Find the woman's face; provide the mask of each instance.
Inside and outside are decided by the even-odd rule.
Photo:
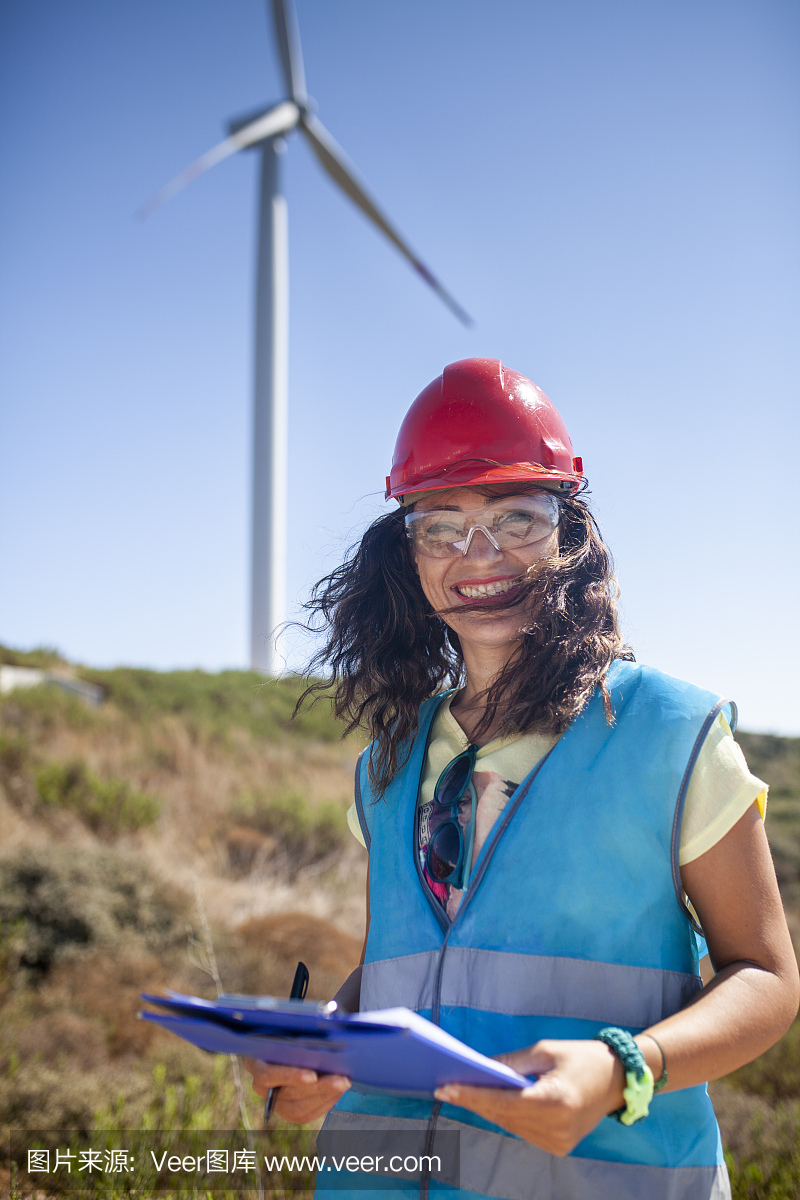
[[[522,609],[498,609],[532,566],[543,559],[556,557],[558,550],[557,529],[540,540],[512,549],[497,549],[480,529],[474,530],[466,553],[453,557],[439,558],[411,551],[424,593],[432,606],[459,636],[461,642],[496,648],[515,645],[521,638],[520,626],[525,622]],[[510,507],[509,500],[514,494],[513,489],[502,487],[480,489],[458,487],[424,495],[414,506],[415,513],[443,510],[467,512],[489,507],[502,498],[502,508]],[[481,524],[480,517],[472,517],[470,523]],[[459,614],[459,607],[473,610]]]

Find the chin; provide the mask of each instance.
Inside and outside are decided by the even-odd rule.
[[[477,645],[496,647],[517,643],[523,636],[517,621],[513,619],[485,616],[478,614],[471,614],[451,623],[452,627],[462,641],[469,641]]]

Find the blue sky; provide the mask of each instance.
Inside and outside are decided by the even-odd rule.
[[[625,631],[640,659],[737,699],[745,728],[800,733],[796,489],[797,476],[799,8],[776,0],[402,0],[297,0],[308,82],[325,122],[407,238],[476,319],[466,332],[322,173],[297,136],[287,154],[291,281],[289,602],[292,610],[382,505],[382,486],[398,425],[413,396],[451,360],[488,354],[531,376],[559,406],[589,475],[595,511],[617,560]],[[283,96],[271,30],[263,0],[6,0],[0,7],[0,256],[0,640],[23,648],[46,643],[89,663],[219,667],[246,663],[250,373],[257,158],[246,153],[218,166],[143,224],[133,213],[162,183],[221,138],[227,119]]]

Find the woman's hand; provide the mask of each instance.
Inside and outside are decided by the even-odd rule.
[[[253,1087],[257,1094],[265,1097],[270,1088],[278,1088],[273,1110],[286,1121],[297,1124],[304,1124],[323,1116],[351,1086],[351,1081],[345,1077],[334,1075],[319,1075],[311,1070],[262,1062],[247,1058],[243,1064],[253,1078]]]
[[[543,1040],[529,1048],[497,1057],[521,1074],[540,1076],[535,1083],[522,1091],[457,1085],[449,1085],[436,1090],[436,1098],[465,1108],[555,1155],[565,1156],[610,1112],[623,1106],[624,1071],[620,1062],[604,1043],[590,1040]]]

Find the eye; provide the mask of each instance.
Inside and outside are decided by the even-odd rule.
[[[523,528],[537,520],[530,513],[519,510],[513,510],[502,514],[498,517],[497,524],[498,528],[505,528],[510,530],[516,528]]]
[[[439,520],[423,526],[423,532],[425,537],[439,541],[450,541],[455,540],[460,537],[463,531],[462,526],[458,525],[451,521]]]
[[[558,524],[559,512],[556,502],[549,496],[526,496],[509,502],[508,508],[501,507],[496,511],[494,527],[498,535],[520,544],[529,544],[540,540],[551,534]]]
[[[544,531],[544,523],[540,517],[532,516],[529,512],[513,510],[499,515],[495,526],[498,531],[514,537],[527,537],[531,531],[541,524]]]

